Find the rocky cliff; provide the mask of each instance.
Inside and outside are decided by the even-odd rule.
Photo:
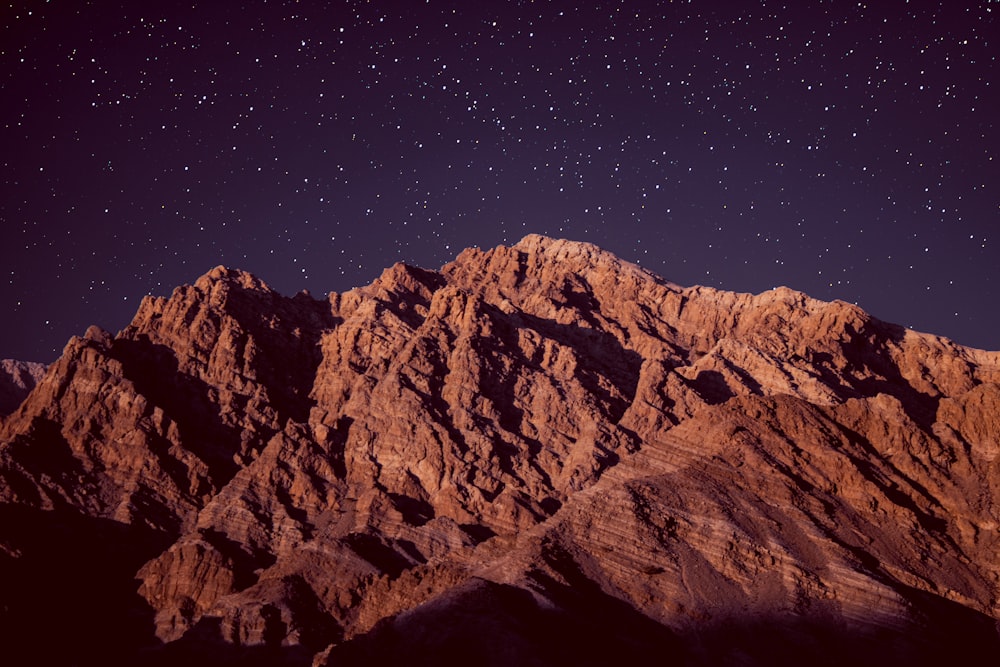
[[[4,359],[0,361],[0,416],[10,414],[20,405],[34,387],[41,379],[46,369],[45,364]]]
[[[916,664],[1000,654],[1000,543],[1000,356],[882,322],[850,304],[821,302],[783,287],[756,295],[677,286],[588,244],[530,236],[511,247],[466,251],[438,272],[396,264],[368,286],[317,301],[305,294],[285,298],[249,274],[220,267],[166,298],[146,298],[129,327],[115,336],[95,328],[71,342],[24,402],[0,428],[0,641],[38,664],[174,663],[328,665],[383,664],[600,664],[623,658],[685,665],[868,664],[904,659]]]

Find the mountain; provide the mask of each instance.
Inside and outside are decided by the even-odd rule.
[[[396,264],[370,285],[323,299],[281,296],[251,274],[219,267],[165,298],[146,297],[131,324],[115,336],[94,327],[72,341],[18,409],[0,422],[0,638],[7,654],[35,664],[218,664],[357,665],[368,664],[595,665],[624,660],[684,665],[883,664],[888,660],[919,665],[1000,657],[1000,355],[879,321],[852,304],[823,302],[783,287],[754,295],[675,285],[594,246],[532,235],[510,247],[466,250],[438,272]]]
[[[8,359],[1,359],[0,364],[0,416],[6,415],[14,411],[20,405],[44,374],[46,367],[43,363],[27,362]]]

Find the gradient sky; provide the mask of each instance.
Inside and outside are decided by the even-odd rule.
[[[527,2],[86,2],[4,2],[0,24],[0,309],[0,357],[53,361],[69,337],[95,323],[114,331],[126,325],[144,294],[165,295],[219,264],[248,269],[286,295],[308,288],[315,296],[368,283],[397,260],[437,269],[467,246],[492,247],[534,232],[596,243],[675,282],[757,292],[784,284],[819,298],[856,302],[878,317],[979,347],[1000,350],[1000,67],[1000,2],[597,2],[593,3]]]

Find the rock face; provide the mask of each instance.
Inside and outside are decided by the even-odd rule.
[[[40,363],[2,359],[0,363],[0,417],[10,414],[17,408],[43,376],[47,367]]]
[[[756,296],[677,286],[588,244],[530,236],[511,247],[466,251],[438,272],[396,264],[369,286],[317,301],[305,294],[287,299],[248,274],[219,267],[168,298],[146,298],[130,326],[115,336],[95,328],[71,342],[24,402],[0,424],[0,602],[0,641],[40,662],[340,665],[381,664],[599,664],[625,659],[694,665],[876,664],[903,659],[919,665],[1000,653],[1000,353],[976,350],[879,321],[851,304],[820,302],[783,287]]]

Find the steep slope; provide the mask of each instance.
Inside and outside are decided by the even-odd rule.
[[[218,268],[168,298],[145,300],[131,325],[116,336],[94,329],[72,342],[20,408],[0,424],[0,510],[12,519],[1,535],[0,574],[11,583],[0,622],[21,649],[41,640],[37,591],[63,599],[66,619],[80,643],[118,642],[123,661],[140,650],[145,659],[336,665],[402,659],[436,664],[459,657],[483,664],[595,664],[617,656],[659,656],[685,664],[877,661],[899,656],[920,664],[963,652],[998,651],[1000,472],[1000,356],[878,321],[853,305],[821,302],[782,287],[756,296],[676,286],[591,245],[530,236],[511,247],[466,251],[439,272],[395,265],[369,286],[317,301],[306,295],[284,298],[247,273]],[[46,579],[53,549],[81,543],[82,561],[99,564],[87,585]],[[122,632],[94,617],[76,621],[106,583],[110,618],[131,619]]]
[[[0,417],[9,414],[17,408],[43,376],[47,367],[41,363],[2,359],[0,363]]]

